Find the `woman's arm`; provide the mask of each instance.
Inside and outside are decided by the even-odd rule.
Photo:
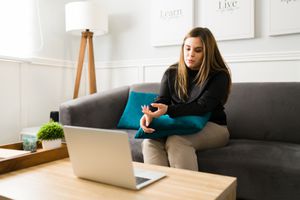
[[[223,73],[219,73],[213,77],[212,78],[207,85],[203,94],[195,101],[190,103],[184,104],[169,105],[168,107],[167,114],[171,116],[172,117],[177,117],[187,115],[201,115],[214,111],[215,108],[220,105],[223,105],[227,96],[229,80],[227,74]]]
[[[142,111],[144,114],[140,120],[140,127],[147,133],[151,133],[155,131],[154,129],[148,127],[151,122],[153,119],[154,115],[157,116],[159,112],[159,108],[155,106],[147,105],[143,106],[142,107]],[[171,100],[169,88],[168,78],[169,76],[169,72],[168,72],[170,68],[168,69],[167,69],[163,76],[162,81],[161,79],[160,92],[159,97],[153,102],[154,104],[157,103],[161,105],[165,105],[170,104]],[[166,108],[163,114],[165,114],[167,109]]]
[[[160,92],[158,98],[152,103],[159,103],[163,104],[168,105],[171,103],[171,96],[170,91],[169,84],[170,68],[168,68],[164,74],[162,78],[160,88]],[[156,111],[158,109],[150,105],[149,108],[152,112]]]

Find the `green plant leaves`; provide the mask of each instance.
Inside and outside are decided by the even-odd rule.
[[[53,140],[57,139],[62,138],[64,137],[64,133],[62,125],[57,122],[51,121],[43,125],[40,129],[37,134],[37,138],[40,140]]]

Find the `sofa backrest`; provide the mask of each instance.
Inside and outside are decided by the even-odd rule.
[[[140,83],[138,84],[134,84],[130,87],[130,91],[141,92],[157,93],[158,95],[160,87],[160,83]]]
[[[290,142],[293,143],[300,143],[300,82],[273,83],[269,82],[270,83],[233,83],[230,95],[225,107],[225,111],[227,115],[227,119],[228,127],[230,132],[231,138],[265,140]],[[160,83],[143,83],[130,86],[130,91],[159,93]]]
[[[234,83],[228,100],[226,105],[225,105],[227,116],[228,127],[232,138],[254,139],[261,140],[284,141],[294,143],[300,143],[300,82],[270,83]]]

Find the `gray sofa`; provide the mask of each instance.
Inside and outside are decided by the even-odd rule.
[[[238,199],[261,200],[300,200],[300,83],[233,83],[232,89],[229,99],[225,107],[228,118],[228,125],[230,132],[230,140],[227,146],[220,148],[203,151],[197,151],[199,167],[199,171],[209,172],[237,177],[238,183],[237,195]],[[115,129],[125,106],[130,91],[154,92],[158,93],[159,89],[159,83],[145,83],[114,89],[108,92],[99,93],[63,103],[60,107],[60,115],[61,123],[68,125],[102,128]],[[143,161],[141,150],[141,140],[134,139],[134,134],[136,130],[126,130],[129,134],[132,151],[133,160],[141,162]]]

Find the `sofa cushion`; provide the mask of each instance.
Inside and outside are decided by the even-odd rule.
[[[294,199],[299,199],[300,195],[300,178],[300,146],[296,144],[290,143],[259,141],[252,140],[232,139],[227,146],[220,148],[203,151],[197,151],[199,170],[207,172],[233,176],[237,177],[238,186],[237,195],[239,198],[252,199],[277,200],[286,199],[288,193],[289,200]]]
[[[117,128],[128,129],[139,129],[140,125],[139,126],[140,119],[143,115],[141,106],[144,105],[148,105],[152,103],[157,97],[159,95],[152,93],[148,93],[131,91],[129,95],[129,97],[126,106],[117,126]]]
[[[161,138],[176,134],[177,135],[182,135],[193,134],[200,131],[205,125],[210,117],[210,113],[207,114],[202,116],[185,116],[173,118],[169,117],[169,115],[164,115],[158,118],[154,118],[149,127],[150,127],[156,130],[153,133],[149,134],[150,133],[145,133],[140,127],[136,134],[134,138]]]
[[[286,82],[288,83],[233,83],[231,91],[227,104],[225,105],[227,116],[227,122],[231,138],[240,139],[245,139],[268,140],[296,143],[300,144],[300,125],[299,121],[300,105],[300,83]]]

